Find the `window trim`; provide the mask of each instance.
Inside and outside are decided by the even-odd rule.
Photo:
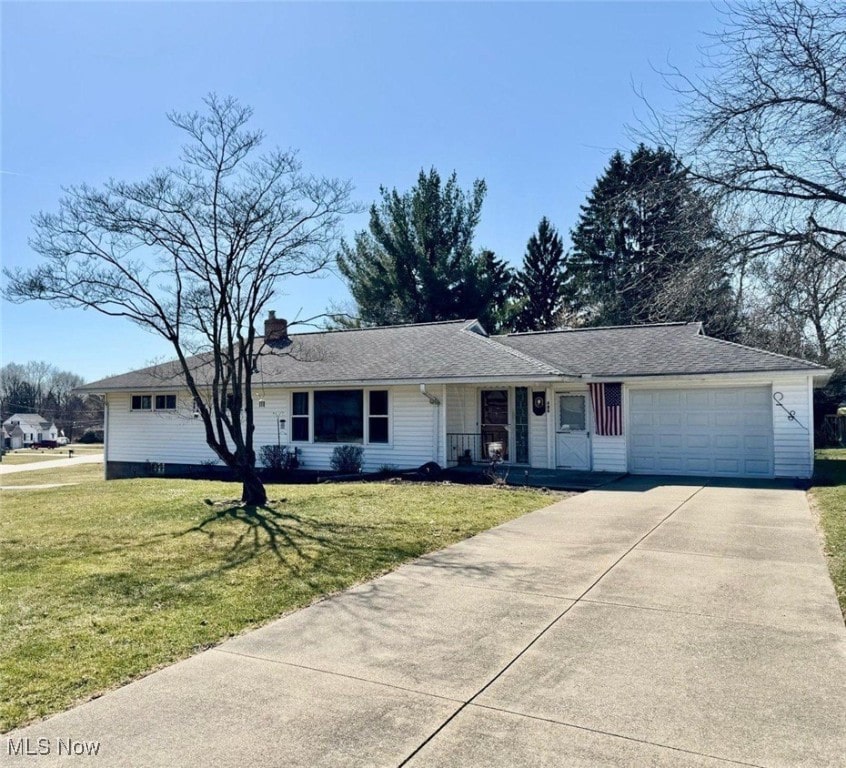
[[[175,412],[178,408],[178,401],[176,393],[155,393],[153,396],[153,411]],[[157,402],[159,398],[169,398],[173,397],[173,407],[166,406],[159,408]]]
[[[130,412],[153,412],[153,404],[154,394],[132,394],[130,397]],[[137,397],[142,404],[138,407],[135,406],[135,401]],[[148,401],[148,406],[144,408],[143,402],[146,397]]]
[[[367,399],[365,389],[360,387],[344,387],[342,388],[331,388],[316,390],[312,393],[312,400],[313,408],[311,416],[312,424],[312,440],[315,444],[326,445],[366,445],[366,439],[365,423],[366,419],[366,401]],[[342,393],[353,393],[360,396],[361,408],[361,435],[360,439],[344,440],[328,440],[324,439],[318,440],[316,423],[317,419],[317,406],[318,394]]]
[[[313,443],[313,390],[292,390],[290,394],[290,400],[291,438],[292,443],[308,444]],[[303,414],[294,415],[294,397],[299,394],[306,394],[307,413]],[[305,420],[307,427],[306,431],[307,435],[305,440],[294,438],[294,427],[295,419]]]
[[[154,392],[144,393],[134,393],[130,394],[130,412],[137,413],[152,413],[156,412],[167,413],[177,413],[179,410],[179,403],[178,394],[172,391]],[[157,407],[157,398],[173,398],[174,403],[173,407]],[[148,398],[149,406],[135,407],[134,403],[137,397],[142,401]]]
[[[380,387],[334,387],[290,390],[288,401],[291,427],[290,434],[290,442],[302,445],[338,445],[351,444],[346,442],[339,442],[319,441],[315,440],[315,392],[350,391],[361,391],[363,400],[362,419],[362,441],[354,444],[361,445],[372,445],[379,448],[392,447],[394,443],[393,426],[393,397],[391,388],[387,386]],[[388,438],[387,442],[371,442],[370,437],[370,395],[371,391],[384,391],[387,395],[387,414],[376,414],[371,418],[383,418],[387,420],[387,430]],[[293,429],[294,419],[306,419],[308,424],[308,440],[295,440],[293,436]],[[294,415],[294,394],[305,393],[308,397],[308,414]]]
[[[365,415],[365,443],[369,445],[380,446],[392,446],[393,442],[392,415],[392,400],[390,388],[369,388],[365,389],[365,398],[366,402]],[[373,418],[378,419],[385,419],[387,426],[386,432],[387,436],[387,441],[372,441],[370,433],[370,423]],[[372,392],[385,392],[386,396],[386,412],[383,414],[371,414],[370,409],[370,397]]]

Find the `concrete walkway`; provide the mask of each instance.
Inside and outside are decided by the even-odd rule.
[[[55,469],[75,466],[80,464],[99,463],[103,463],[103,453],[92,454],[77,456],[72,458],[40,460],[25,464],[4,464],[0,463],[0,475],[4,475],[16,473],[49,469]]]
[[[846,754],[846,633],[803,491],[786,488],[709,486],[631,478],[551,506],[409,564],[391,574],[314,605],[77,708],[2,738],[0,760],[4,765],[203,766],[406,766],[422,767],[601,766],[843,766]],[[49,757],[8,757],[8,741],[48,738]],[[58,755],[59,739],[99,744],[97,759]]]

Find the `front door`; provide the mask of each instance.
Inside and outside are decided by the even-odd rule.
[[[556,466],[563,468],[578,470],[590,470],[590,437],[586,394],[557,393]]]
[[[509,444],[508,417],[509,413],[508,390],[503,389],[481,391],[481,432],[482,454],[484,459],[491,460],[498,458],[509,460]]]

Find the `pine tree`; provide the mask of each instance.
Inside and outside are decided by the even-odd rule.
[[[496,304],[509,289],[511,276],[507,267],[490,252],[473,252],[473,240],[486,190],[484,180],[475,180],[471,191],[460,190],[454,171],[444,184],[434,167],[428,173],[421,170],[416,185],[406,193],[380,188],[381,203],[371,205],[369,229],[356,234],[352,245],[344,243],[337,262],[357,306],[357,320],[366,325],[425,322],[476,317],[489,320],[494,317]]]
[[[708,331],[730,339],[738,329],[735,305],[728,275],[726,250],[722,248],[712,202],[695,187],[677,157],[663,148],[652,149],[640,144],[627,160],[617,151],[581,209],[580,221],[572,232],[573,252],[567,266],[572,274],[574,308],[590,325],[616,325],[660,321],[705,320]]]
[[[545,216],[539,223],[537,232],[529,239],[521,270],[516,277],[520,303],[520,309],[515,320],[515,331],[547,330],[555,328],[564,302],[564,291],[567,280],[563,243],[558,233]]]

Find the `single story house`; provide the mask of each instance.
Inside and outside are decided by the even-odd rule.
[[[37,414],[29,413],[17,413],[12,415],[2,423],[2,435],[5,447],[11,449],[23,448],[42,441],[57,441],[58,431],[54,423]]]
[[[262,353],[254,380],[255,446],[278,443],[298,449],[303,468],[328,469],[335,445],[363,444],[366,471],[384,467],[411,468],[433,461],[443,466],[486,461],[495,456],[514,466],[636,473],[762,478],[809,478],[813,469],[813,388],[824,385],[833,371],[809,362],[707,337],[699,323],[674,323],[491,335],[475,319],[289,335],[286,322],[271,315],[265,324]],[[104,394],[106,406],[106,477],[132,476],[152,464],[161,474],[179,474],[215,460],[175,363],[147,368],[85,385],[80,390]],[[192,361],[198,381],[202,381],[203,358]]]

